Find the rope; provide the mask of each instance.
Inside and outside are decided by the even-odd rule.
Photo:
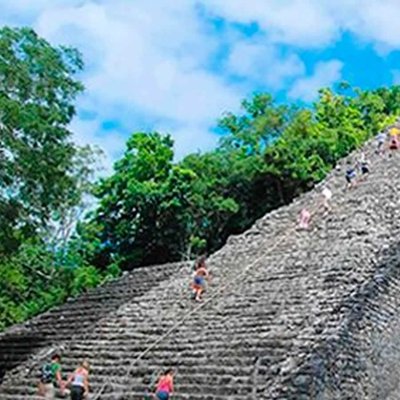
[[[139,361],[178,328],[193,314],[204,307],[225,291],[225,289],[231,286],[243,276],[266,256],[274,251],[283,242],[276,242],[273,246],[269,248],[267,252],[257,258],[243,269],[239,274],[235,274],[234,278],[229,280],[218,288],[213,294],[200,304],[194,307],[188,312],[164,334],[151,344],[131,362],[127,371],[127,376],[129,375],[134,365]],[[108,384],[112,385],[111,381],[107,379],[92,400],[98,400]],[[292,226],[282,232],[288,234],[296,231],[297,223],[294,227]],[[313,215],[318,215],[317,211],[320,207],[311,209],[310,213]],[[328,210],[323,210],[324,214]]]
[[[185,322],[188,318],[211,302],[227,288],[231,286],[243,276],[266,256],[273,252],[276,248],[282,244],[282,242],[275,242],[268,250],[268,251],[257,258],[243,269],[239,274],[235,274],[234,278],[229,280],[218,288],[213,294],[200,304],[193,308],[186,314],[164,334],[151,344],[130,363],[127,372],[128,377],[134,365],[139,361]],[[330,209],[327,209],[319,203],[316,208],[310,208],[310,214],[314,216],[319,214],[318,209],[322,215],[333,212],[333,208],[330,204]],[[98,400],[101,395],[107,386],[108,385],[112,385],[111,381],[107,379],[92,400]],[[281,232],[287,236],[290,232],[296,232],[297,222],[295,226],[291,226]]]

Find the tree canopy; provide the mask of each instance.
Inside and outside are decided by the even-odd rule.
[[[17,248],[22,241],[31,236],[46,225],[56,211],[72,198],[78,196],[74,192],[75,179],[74,172],[74,159],[77,155],[77,149],[70,140],[71,135],[68,126],[75,114],[74,100],[83,89],[82,84],[73,77],[83,66],[80,54],[75,50],[67,48],[55,48],[39,37],[31,29],[18,29],[2,28],[0,32],[0,225],[0,255],[8,254]]]
[[[11,323],[25,319],[63,300],[67,297],[99,282],[103,279],[94,267],[88,265],[67,242],[76,223],[75,219],[81,212],[85,194],[90,192],[93,175],[93,158],[97,155],[90,147],[80,148],[73,143],[69,125],[76,112],[74,102],[84,87],[76,77],[84,66],[78,50],[64,47],[53,47],[29,28],[20,29],[2,28],[0,32],[0,329]]]
[[[129,269],[139,265],[157,263],[188,258],[200,252],[213,252],[222,245],[230,234],[242,232],[265,213],[288,202],[323,179],[341,158],[362,144],[387,124],[393,121],[399,110],[399,87],[369,91],[351,88],[348,84],[341,84],[337,90],[321,89],[318,100],[312,105],[304,108],[276,103],[269,94],[261,93],[242,103],[242,114],[226,113],[217,124],[223,134],[216,149],[206,153],[191,154],[178,162],[174,162],[172,136],[158,133],[134,133],[128,141],[125,155],[114,165],[114,174],[98,183],[96,191],[99,207],[79,227],[79,233],[86,243],[96,243],[96,248],[90,245],[89,261],[101,268],[117,258],[123,267]]]

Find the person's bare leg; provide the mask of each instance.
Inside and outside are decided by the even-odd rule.
[[[55,400],[56,392],[54,386],[51,384],[46,384],[45,387],[45,394],[44,398],[47,400]]]
[[[202,300],[202,295],[203,291],[202,289],[198,289],[196,299],[196,301],[201,302]]]

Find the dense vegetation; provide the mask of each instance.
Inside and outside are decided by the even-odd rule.
[[[342,83],[337,92],[326,89],[321,90],[318,101],[310,108],[305,108],[276,104],[269,94],[257,94],[251,100],[243,102],[243,112],[239,115],[227,114],[218,122],[223,134],[219,146],[211,152],[187,155],[182,161],[174,163],[173,142],[170,136],[157,133],[134,133],[128,141],[125,156],[115,164],[114,174],[98,183],[95,192],[100,206],[78,228],[79,235],[88,248],[85,258],[92,264],[102,268],[117,258],[123,268],[181,259],[203,251],[212,252],[221,246],[230,234],[241,232],[268,211],[289,202],[293,197],[310,188],[324,177],[337,161],[375,134],[398,115],[400,103],[400,87],[365,92]]]
[[[2,28],[0,32],[0,329],[12,323],[21,321],[89,287],[96,285],[108,275],[85,263],[76,248],[68,244],[77,216],[82,212],[84,195],[91,190],[95,152],[89,148],[80,148],[72,143],[68,126],[75,114],[74,100],[84,87],[74,76],[83,68],[82,58],[76,50],[68,48],[55,48],[35,34],[32,30]]]
[[[394,120],[400,111],[400,87],[363,91],[342,83],[335,91],[323,88],[317,101],[307,108],[276,103],[270,95],[262,93],[244,101],[240,115],[226,113],[218,123],[221,139],[217,148],[210,152],[191,154],[178,162],[174,161],[172,136],[156,133],[134,133],[128,140],[124,156],[116,162],[112,176],[93,182],[94,166],[99,154],[90,148],[81,148],[73,144],[68,126],[75,114],[74,101],[83,88],[75,76],[84,66],[77,50],[66,48],[54,48],[29,29],[15,30],[5,28],[0,31],[0,329],[25,319],[49,307],[117,275],[121,269],[130,269],[136,266],[190,258],[202,252],[212,252],[221,246],[229,235],[243,231],[266,212],[284,204],[322,179],[337,161]],[[95,209],[88,213],[83,200],[92,193],[98,201]]]

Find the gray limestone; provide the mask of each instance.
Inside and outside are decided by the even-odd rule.
[[[400,388],[397,370],[400,365],[400,169],[400,153],[376,155],[371,142],[363,149],[371,161],[371,176],[352,190],[346,190],[343,169],[337,168],[328,177],[325,183],[333,192],[332,211],[326,214],[321,205],[321,185],[296,199],[289,205],[273,212],[258,220],[248,232],[230,238],[222,249],[208,259],[212,280],[202,308],[191,301],[189,292],[190,266],[184,263],[138,269],[117,281],[98,289],[0,335],[0,368],[6,373],[0,389],[0,399],[26,400],[35,398],[36,371],[44,357],[53,349],[62,350],[64,369],[68,373],[85,357],[92,363],[91,380],[92,392],[96,393],[106,383],[100,400],[142,399],[150,377],[166,367],[177,367],[175,400],[310,399],[394,400],[400,398]],[[299,231],[295,223],[304,205],[313,209],[310,231]]]

